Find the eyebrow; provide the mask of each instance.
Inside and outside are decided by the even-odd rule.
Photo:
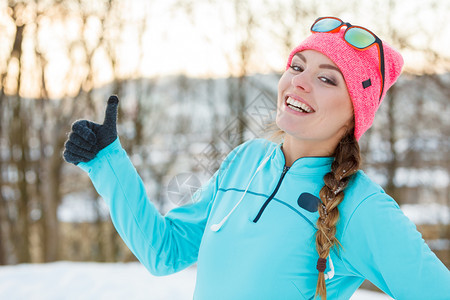
[[[329,69],[337,71],[344,77],[340,69],[332,65],[328,64],[322,64],[318,66],[320,67],[319,68]],[[295,53],[297,54],[293,55],[298,57],[306,63],[307,61],[305,57],[305,56],[300,53]]]

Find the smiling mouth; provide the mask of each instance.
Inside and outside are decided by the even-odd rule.
[[[304,103],[301,102],[290,97],[287,97],[286,104],[288,107],[295,111],[301,112],[304,113],[313,113],[314,111],[314,110]]]

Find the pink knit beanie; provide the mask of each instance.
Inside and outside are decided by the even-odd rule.
[[[383,46],[385,61],[385,81],[383,94],[380,100],[381,80],[379,68],[379,56],[377,46],[374,45],[365,50],[357,50],[350,46],[343,38],[346,27],[344,26],[336,33],[313,33],[290,53],[286,69],[290,67],[293,56],[298,52],[309,49],[318,51],[322,53],[332,60],[340,69],[344,77],[353,105],[355,117],[355,136],[358,141],[365,131],[370,128],[373,122],[375,114],[387,91],[394,83],[400,75],[403,64],[403,59],[400,53],[384,42]]]

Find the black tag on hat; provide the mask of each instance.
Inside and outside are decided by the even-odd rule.
[[[371,82],[370,77],[369,79],[362,82],[363,88],[366,89],[366,88],[371,86]]]

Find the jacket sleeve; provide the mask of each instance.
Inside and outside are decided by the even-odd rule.
[[[395,201],[385,193],[378,193],[364,200],[354,212],[349,221],[342,237],[343,253],[344,262],[349,269],[370,281],[393,298],[399,300],[406,299],[410,300],[417,299],[450,299],[450,272],[429,248],[416,228],[415,224],[404,215]]]
[[[217,189],[219,169],[213,177],[194,194],[192,204],[178,207],[168,212],[166,216],[162,216],[148,198],[143,182],[120,144],[119,138],[112,144],[100,151],[94,159],[87,163],[81,163],[77,165],[87,172],[97,191],[106,202],[109,207],[112,221],[118,233],[129,248],[144,266],[154,275],[167,275],[181,270],[196,262],[200,244],[213,200]]]

